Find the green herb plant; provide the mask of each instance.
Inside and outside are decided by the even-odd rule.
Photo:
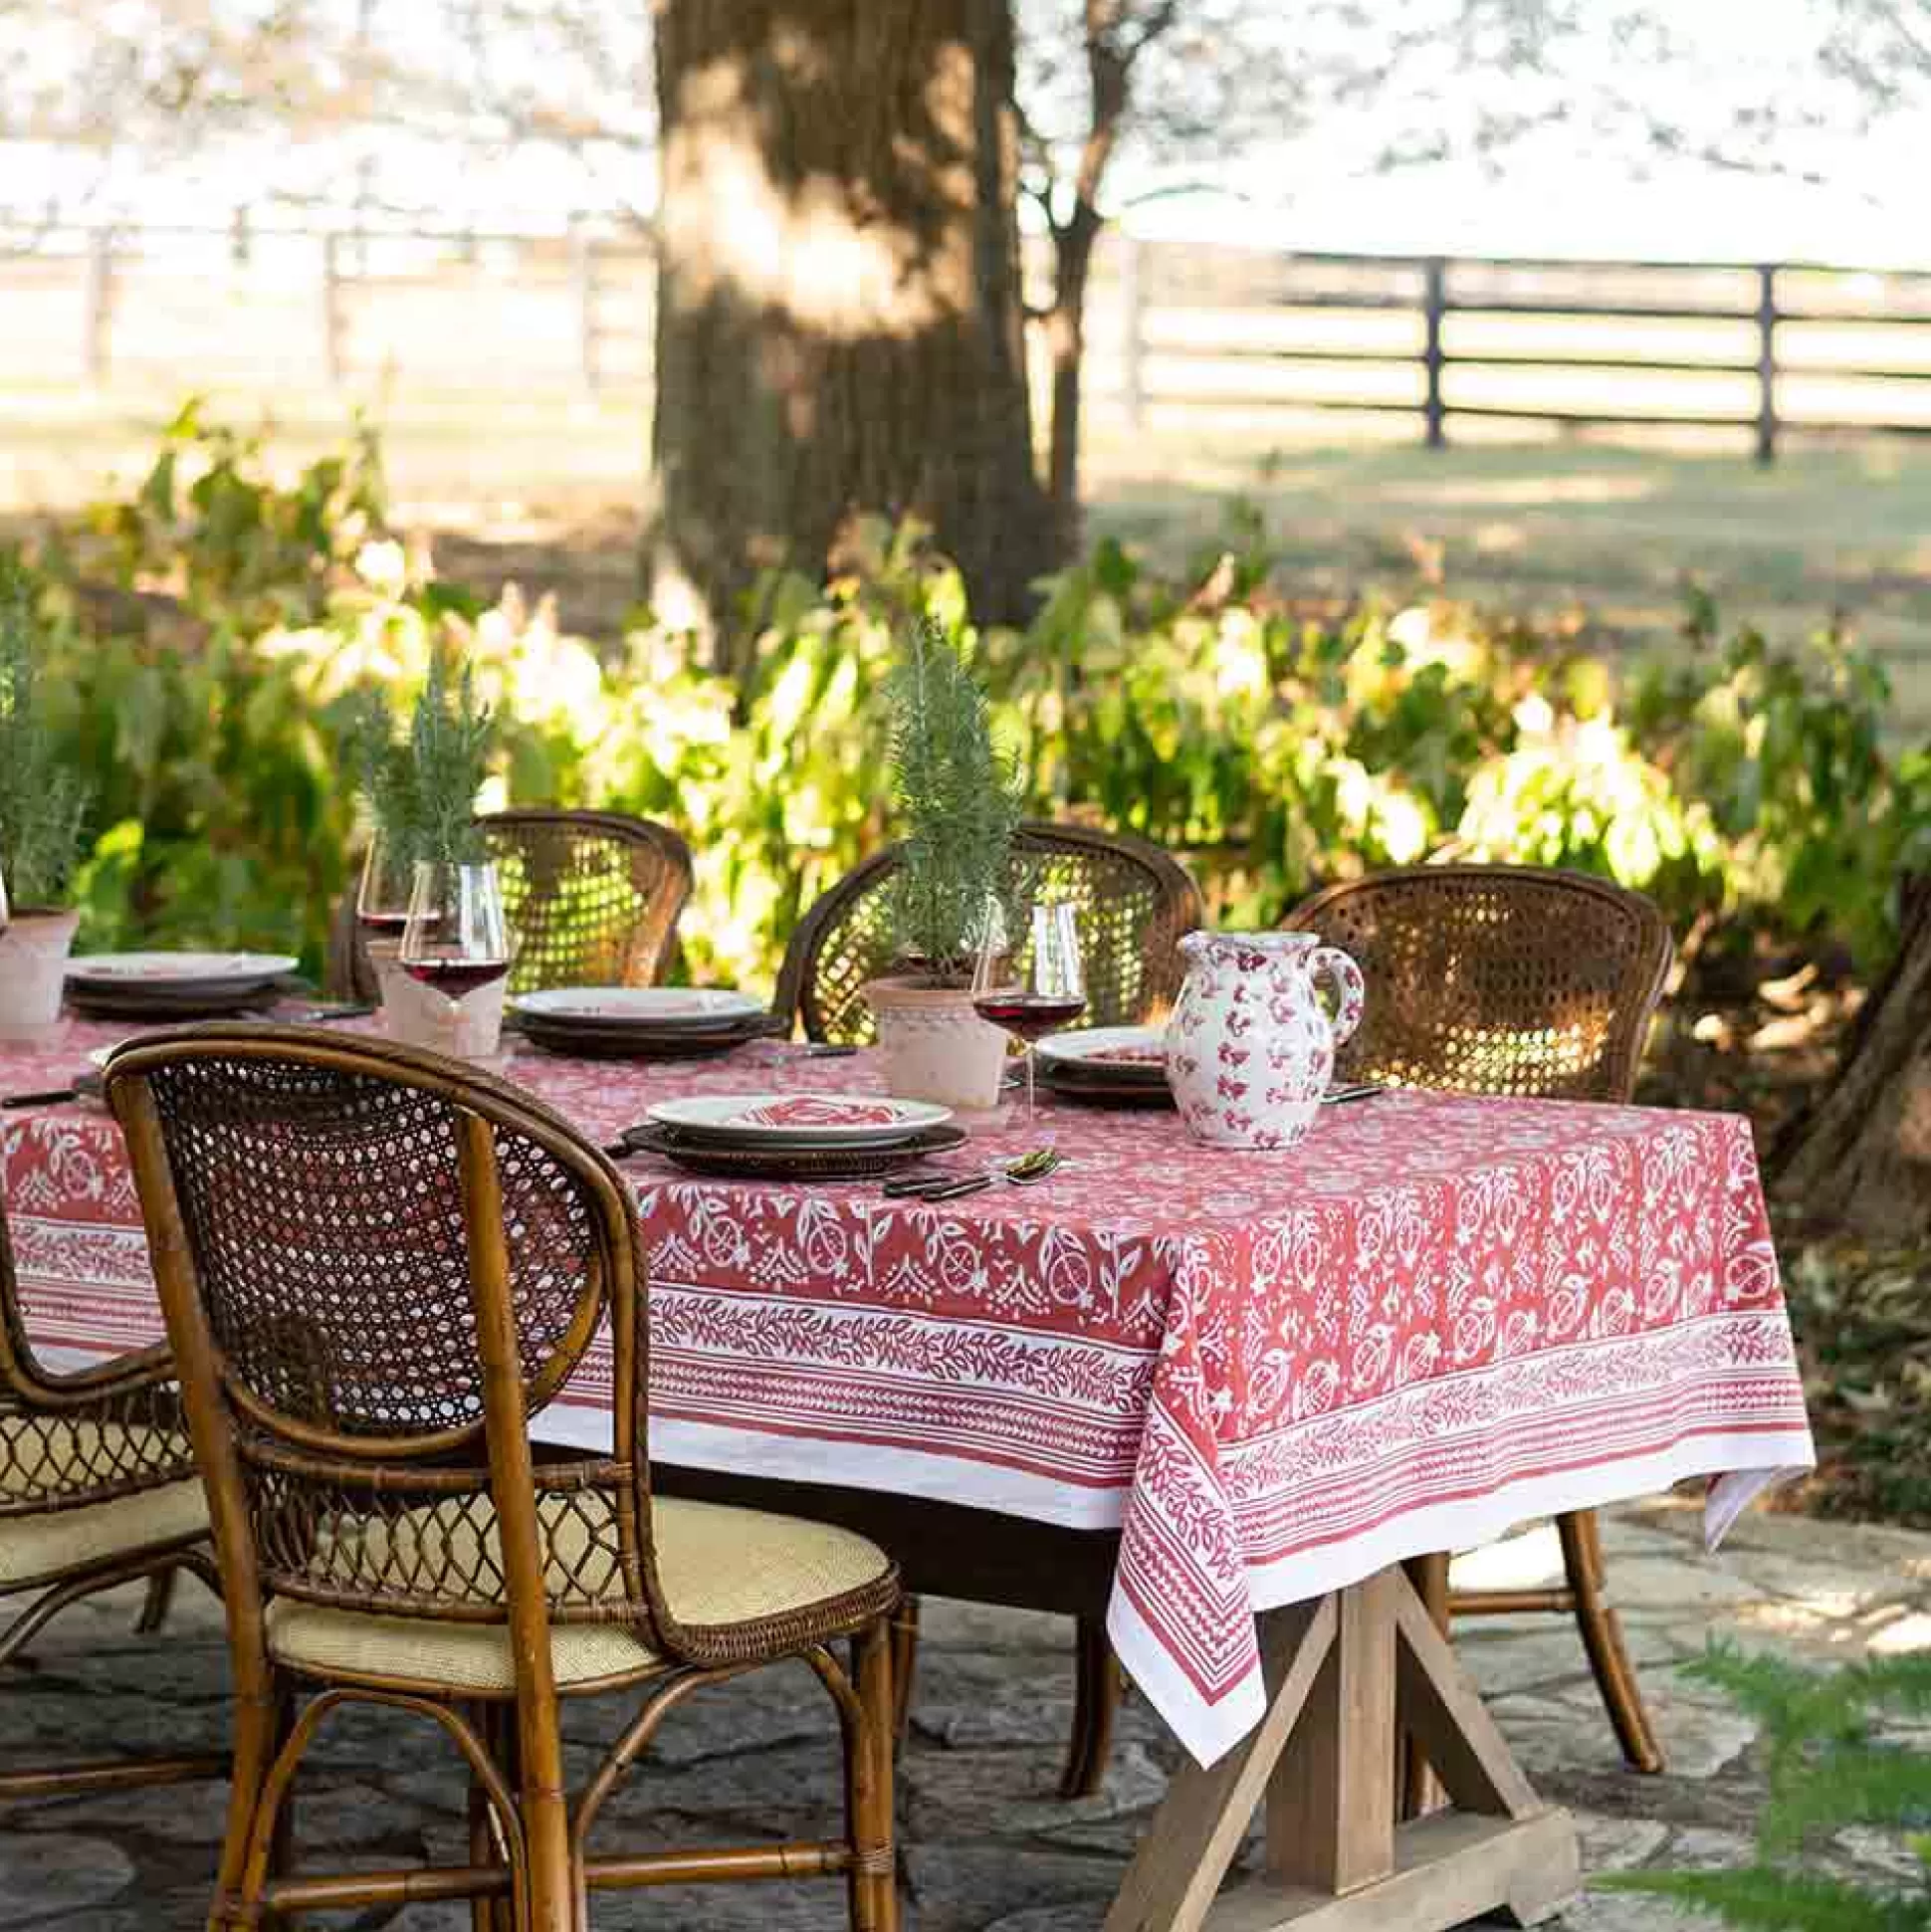
[[[1762,1725],[1770,1792],[1759,1820],[1757,1856],[1748,1864],[1730,1869],[1629,1871],[1597,1880],[1602,1888],[1647,1893],[1717,1918],[1743,1932],[1920,1932],[1931,1925],[1931,1753],[1882,1735],[1887,1717],[1914,1731],[1931,1715],[1931,1654],[1882,1656],[1826,1673],[1811,1670],[1772,1655],[1746,1655],[1733,1645],[1718,1645],[1688,1673],[1722,1688]],[[1876,1886],[1830,1870],[1829,1838],[1851,1826],[1895,1837],[1919,1868],[1890,1885]]]
[[[901,955],[935,982],[966,984],[991,909],[998,906],[1010,925],[1011,845],[1021,812],[1022,784],[1013,760],[994,743],[987,696],[959,647],[935,617],[917,619],[887,682],[892,785],[904,835],[903,860],[890,885],[889,911]]]
[[[49,910],[62,905],[86,847],[85,824],[90,802],[88,790],[65,757],[64,749],[39,706],[39,680],[47,648],[32,580],[15,561],[0,557],[0,866],[15,910]]]
[[[487,776],[494,735],[494,714],[477,699],[472,669],[466,666],[452,687],[448,653],[440,648],[431,654],[426,678],[406,736],[399,736],[386,695],[373,691],[364,698],[356,732],[362,785],[379,832],[389,850],[406,861],[472,865],[484,861],[487,849],[475,820],[476,798]]]

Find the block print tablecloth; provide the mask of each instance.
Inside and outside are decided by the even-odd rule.
[[[1478,1541],[1531,1514],[1593,1505],[1709,1475],[1714,1531],[1763,1483],[1813,1460],[1805,1409],[1747,1123],[1727,1115],[1393,1093],[1328,1111],[1298,1150],[1244,1155],[1195,1146],[1171,1115],[1056,1108],[1033,1136],[1016,1119],[965,1151],[973,1161],[1055,1138],[1069,1162],[1049,1182],[929,1206],[888,1200],[871,1184],[799,1186],[691,1179],[650,1158],[628,1161],[651,1256],[653,1455],[668,1461],[898,1490],[1123,1535],[1109,1628],[1125,1664],[1196,1757],[1211,1760],[1256,1722],[1263,1698],[1252,1611],[1346,1586],[1404,1556]],[[117,1129],[100,1110],[71,1106],[0,1115],[0,1162],[33,1335],[48,1346],[96,1355],[155,1340],[160,1324]],[[870,1065],[759,1045],[721,1062],[643,1066],[517,1056],[509,1071],[600,1141],[673,1092],[874,1088]],[[607,1439],[607,1356],[599,1349],[540,1424],[543,1435],[593,1446]],[[0,1048],[0,1093],[53,1085],[111,1030],[74,1025],[51,1052]]]

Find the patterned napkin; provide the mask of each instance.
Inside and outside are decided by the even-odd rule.
[[[905,1119],[902,1109],[890,1101],[860,1101],[819,1096],[804,1095],[787,1097],[746,1110],[731,1117],[731,1126],[822,1128],[834,1129],[891,1126]]]

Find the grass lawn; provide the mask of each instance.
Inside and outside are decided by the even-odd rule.
[[[1768,471],[1733,451],[1699,453],[1571,440],[1461,446],[1437,453],[1380,439],[1341,445],[1337,426],[1295,424],[1300,440],[1230,428],[1224,410],[1177,416],[1170,408],[1139,436],[1101,424],[1086,455],[1091,533],[1113,533],[1176,564],[1212,543],[1236,498],[1257,506],[1282,556],[1284,588],[1328,596],[1374,588],[1398,597],[1425,586],[1544,620],[1583,612],[1604,632],[1637,647],[1667,644],[1679,617],[1684,585],[1702,582],[1731,621],[1749,619],[1791,642],[1840,611],[1889,664],[1898,689],[1899,734],[1931,734],[1931,449],[1892,440],[1831,445],[1799,441]],[[437,536],[444,568],[487,583],[506,577],[563,595],[565,621],[591,632],[615,626],[634,590],[632,555],[648,433],[646,406],[561,393],[503,403],[398,396],[372,402],[402,517]],[[76,389],[0,395],[0,514],[10,522],[72,508],[141,475],[174,400]],[[348,417],[349,399],[308,391],[272,399],[216,397],[213,412],[244,426],[267,422],[270,449],[289,465],[330,446]]]

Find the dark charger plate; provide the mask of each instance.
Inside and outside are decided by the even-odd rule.
[[[652,1122],[625,1129],[620,1141],[624,1151],[655,1153],[694,1173],[723,1178],[815,1181],[868,1180],[887,1176],[919,1161],[955,1150],[967,1140],[964,1129],[948,1124],[927,1128],[908,1140],[889,1145],[807,1149],[724,1144],[687,1136]]]
[[[273,983],[240,992],[164,992],[153,989],[81,987],[70,982],[65,993],[67,1006],[76,1015],[88,1018],[165,1023],[211,1017],[266,1013],[289,994],[282,986]]]
[[[607,1059],[690,1059],[722,1054],[753,1040],[783,1037],[789,1030],[789,1020],[775,1014],[758,1014],[734,1025],[711,1027],[655,1027],[633,1024],[563,1022],[519,1011],[516,1030],[534,1045],[562,1056]]]
[[[1175,1108],[1173,1093],[1162,1072],[1151,1079],[1139,1076],[1123,1077],[1115,1073],[1099,1074],[1074,1071],[1078,1063],[1046,1058],[1037,1062],[1038,1085],[1055,1096],[1101,1106],[1155,1110]]]

